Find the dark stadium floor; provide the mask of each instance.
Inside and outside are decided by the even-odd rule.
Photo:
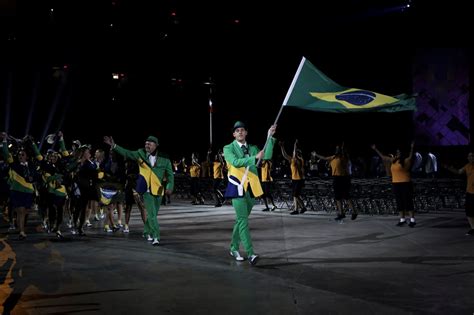
[[[347,220],[341,225],[333,221],[334,215],[311,212],[291,217],[286,209],[269,213],[261,212],[262,206],[256,205],[250,219],[251,232],[256,252],[262,256],[260,262],[252,268],[247,261],[237,263],[229,255],[228,250],[234,218],[232,207],[193,206],[173,201],[171,205],[162,207],[158,215],[162,233],[162,243],[155,248],[142,238],[138,211],[134,209],[130,235],[118,231],[110,235],[102,231],[103,222],[97,222],[94,227],[86,230],[87,237],[73,236],[65,229],[63,242],[41,231],[38,221],[29,222],[27,241],[18,241],[18,233],[8,234],[8,224],[2,221],[0,226],[1,256],[0,314],[25,314],[308,314],[472,314],[474,310],[474,237],[464,236],[469,226],[462,211],[419,214],[416,228],[396,227],[397,216],[361,216],[355,221]]]

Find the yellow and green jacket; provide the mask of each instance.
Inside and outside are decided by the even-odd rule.
[[[8,183],[10,187],[10,190],[15,191],[26,193],[34,193],[35,189],[33,184],[38,178],[38,174],[36,166],[30,161],[28,161],[27,165],[24,165],[19,162],[14,160],[11,154],[8,149],[8,145],[4,142],[2,146],[2,152],[4,159],[8,163],[10,168],[9,173]],[[35,152],[36,158],[40,161],[43,159],[37,147],[33,143],[33,148]]]
[[[112,149],[127,159],[130,159],[138,162],[139,170],[139,175],[138,175],[136,188],[137,192],[142,193],[149,191],[153,195],[158,196],[162,196],[165,190],[173,190],[174,184],[174,176],[170,160],[157,154],[156,162],[154,166],[150,166],[149,157],[145,149],[140,149],[135,151],[131,151],[117,145]],[[165,176],[167,179],[166,187],[163,187],[162,183]]]
[[[49,193],[59,197],[66,197],[67,195],[66,188],[63,184],[63,179],[64,175],[59,171],[55,165],[49,164],[49,162],[45,162],[41,165],[42,173],[42,177],[43,181],[46,185]],[[69,153],[67,150],[63,139],[60,139],[59,142],[60,150],[62,157],[68,157]],[[40,153],[38,149],[35,145],[35,153],[38,160]],[[44,161],[42,155],[40,160]]]
[[[246,181],[243,185],[244,191],[248,191],[248,185],[250,185],[254,197],[258,197],[264,194],[261,185],[258,175],[256,154],[257,155],[259,151],[257,146],[248,144],[249,153],[249,157],[245,157],[243,151],[238,142],[235,140],[224,147],[224,157],[226,161],[228,169],[228,177],[232,176],[236,178],[241,182],[247,166],[249,166],[249,170]],[[263,159],[268,160],[272,158],[273,150],[276,139],[272,137],[268,140]]]

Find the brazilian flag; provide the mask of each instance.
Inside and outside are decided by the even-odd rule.
[[[395,96],[389,96],[366,90],[344,87],[334,82],[303,57],[282,106],[290,106],[308,110],[317,111],[339,113],[362,112],[394,112],[412,110],[416,110],[416,101],[414,97],[403,94]]]

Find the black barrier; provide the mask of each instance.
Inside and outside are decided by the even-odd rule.
[[[418,178],[413,180],[414,186],[414,203],[416,212],[445,211],[462,209],[465,201],[465,181],[461,179],[443,178],[432,179]],[[352,179],[352,185],[351,194],[354,205],[360,212],[373,215],[396,214],[396,206],[389,177],[384,178]],[[327,212],[332,212],[336,210],[336,206],[333,197],[332,179],[312,179],[305,179],[305,185],[302,192],[302,197],[308,210]],[[286,178],[273,180],[273,196],[278,208],[289,209],[292,203],[292,197],[291,180]],[[175,177],[175,189],[174,196],[178,199],[190,200],[190,177],[178,173]],[[200,178],[200,189],[207,203],[214,203],[213,182],[211,178]],[[224,191],[225,181],[220,188]]]

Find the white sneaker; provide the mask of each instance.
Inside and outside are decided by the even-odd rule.
[[[244,258],[240,255],[239,251],[230,251],[230,255],[235,258],[236,261],[244,261]]]
[[[123,231],[123,233],[129,233],[130,232],[129,229],[128,225],[125,225]]]
[[[148,235],[147,241],[153,241],[153,239],[151,235]]]
[[[154,238],[152,244],[154,246],[158,246],[160,242],[159,241],[157,238]]]

